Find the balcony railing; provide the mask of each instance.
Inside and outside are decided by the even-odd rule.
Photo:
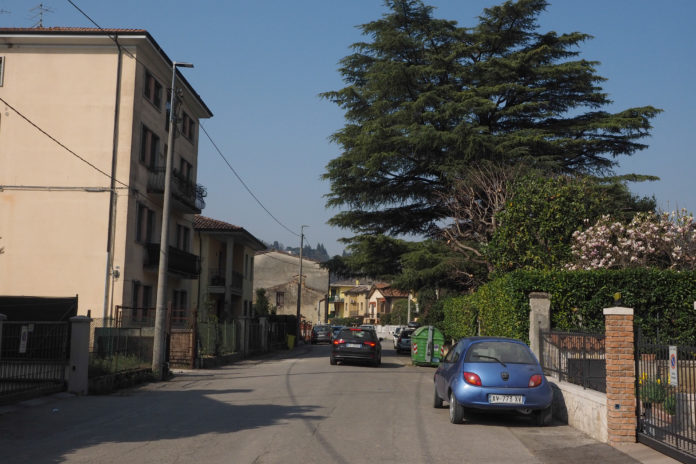
[[[176,248],[172,246],[168,246],[168,271],[182,276],[186,278],[197,278],[200,273],[200,258],[195,255]],[[146,254],[144,266],[150,268],[159,266],[160,250],[160,243],[150,243],[146,245]]]
[[[176,207],[186,213],[193,214],[199,214],[205,207],[204,197],[207,196],[207,191],[203,186],[190,181],[175,169],[172,172],[171,192],[172,198]],[[164,194],[165,176],[165,168],[161,167],[156,167],[151,170],[148,182],[148,193]]]
[[[209,269],[209,286],[216,287],[226,287],[226,282],[225,269]],[[231,281],[229,286],[232,291],[240,292],[243,288],[243,274],[236,271],[232,271],[232,276]]]

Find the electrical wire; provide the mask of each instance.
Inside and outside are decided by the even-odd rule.
[[[4,103],[9,108],[28,123],[55,143],[74,156],[86,164],[110,179],[112,178],[112,176],[98,167],[69,148],[47,132],[18,110],[4,99],[0,96],[0,102]],[[114,178],[114,181],[127,188],[130,186]]]
[[[236,171],[225,157],[222,152],[207,131],[203,125],[199,121],[199,126],[213,146],[217,152],[233,173],[239,181],[256,202],[264,209],[268,215],[272,218],[282,227],[289,232],[299,237],[300,235],[289,228],[277,219],[263,204],[251,190],[241,178]]]

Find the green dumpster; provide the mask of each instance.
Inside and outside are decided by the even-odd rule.
[[[440,330],[433,326],[424,326],[415,330],[411,336],[411,357],[412,363],[416,365],[433,366],[438,366],[444,355],[444,345],[445,341],[444,336]]]

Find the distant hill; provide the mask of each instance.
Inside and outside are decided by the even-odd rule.
[[[318,243],[316,248],[314,248],[308,244],[303,246],[302,254],[304,258],[312,259],[318,262],[324,262],[329,260],[330,258],[323,244]],[[299,255],[299,247],[286,247],[281,243],[275,240],[272,244],[266,243],[264,244],[270,249],[294,254]]]

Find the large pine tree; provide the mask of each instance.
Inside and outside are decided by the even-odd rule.
[[[342,150],[341,155],[329,162],[324,178],[332,183],[327,204],[342,210],[329,223],[362,234],[416,234],[432,232],[435,225],[448,215],[444,199],[455,181],[466,177],[466,170],[488,160],[500,166],[525,164],[542,171],[601,175],[611,173],[618,155],[630,155],[646,146],[638,141],[649,134],[651,119],[660,111],[649,106],[610,113],[602,110],[611,102],[600,86],[604,79],[596,74],[596,62],[578,59],[578,46],[590,36],[580,33],[538,33],[537,17],[547,8],[546,0],[520,0],[485,9],[474,28],[459,27],[456,22],[433,18],[433,9],[418,0],[385,0],[388,11],[381,19],[360,26],[367,40],[352,45],[354,53],[342,59],[340,70],[347,87],[322,94],[345,110],[346,125],[332,136]]]

